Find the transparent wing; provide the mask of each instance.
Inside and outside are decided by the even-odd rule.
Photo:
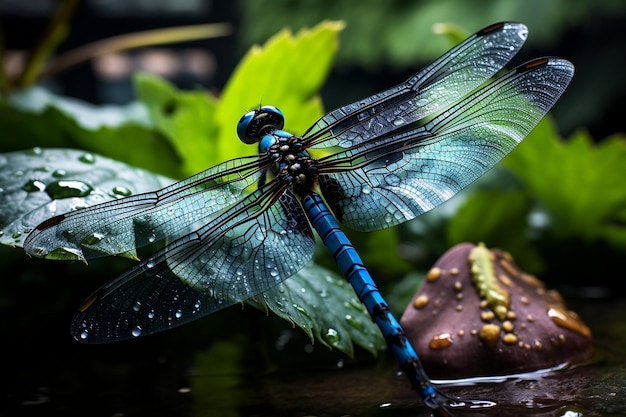
[[[180,325],[262,293],[298,271],[310,261],[314,251],[315,243],[312,231],[296,198],[279,183],[272,188],[254,192],[197,230],[175,241],[98,290],[87,299],[73,320],[71,330],[76,339],[88,343],[111,342],[153,333]]]
[[[319,160],[320,184],[323,195],[336,216],[347,226],[357,230],[368,231],[389,227],[414,218],[447,200],[495,165],[519,143],[536,125],[561,95],[573,76],[574,68],[568,61],[555,58],[540,58],[520,66],[493,82],[486,85],[423,125],[408,126],[400,131],[376,137],[349,149],[328,156]]]
[[[135,249],[163,239],[180,237],[193,224],[201,220],[207,221],[243,197],[245,189],[256,184],[264,166],[269,165],[269,161],[256,155],[227,161],[158,191],[140,194],[78,210],[54,217],[42,223],[25,240],[24,249],[35,256],[52,258],[81,259],[118,254],[135,255]]]
[[[351,147],[400,127],[438,112],[450,106],[504,67],[523,45],[528,33],[526,26],[518,23],[497,23],[484,28],[468,38],[402,84],[367,98],[335,110],[322,117],[303,136],[311,148],[332,146]]]

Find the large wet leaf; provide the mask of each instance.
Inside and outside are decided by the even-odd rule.
[[[140,168],[134,168],[120,162],[98,155],[79,150],[34,148],[26,151],[18,151],[0,154],[0,244],[21,247],[24,239],[29,232],[41,222],[55,215],[132,194],[149,191],[160,188],[172,182],[169,178],[153,174]]]
[[[170,184],[173,180],[94,154],[79,150],[34,148],[27,151],[19,151],[0,154],[0,244],[17,247],[21,247],[27,234],[40,223],[55,215],[141,192],[151,191]],[[249,303],[264,311],[270,310],[301,328],[312,338],[352,356],[355,343],[375,355],[386,346],[380,333],[344,278],[314,264],[309,264],[305,269]]]
[[[6,101],[0,101],[0,135],[3,139],[0,148],[5,152],[35,147],[80,149],[100,154],[142,168],[165,175],[177,178],[181,176],[180,165],[180,158],[166,138],[153,127],[145,106],[141,103],[135,102],[122,106],[108,105],[98,106],[76,99],[55,94],[41,87],[33,87],[28,89],[17,91],[8,96]]]
[[[313,264],[309,264],[297,274],[250,302],[261,309],[267,307],[279,316],[294,323],[305,331],[311,339],[315,338],[325,345],[339,350],[352,357],[354,352],[353,343],[376,355],[378,351],[385,349],[385,342],[379,330],[345,278],[329,270]]]

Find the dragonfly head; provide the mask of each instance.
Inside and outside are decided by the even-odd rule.
[[[237,134],[241,141],[247,144],[252,144],[260,141],[262,137],[277,130],[281,130],[284,126],[284,115],[279,109],[273,106],[264,106],[249,112],[242,116],[237,125]]]

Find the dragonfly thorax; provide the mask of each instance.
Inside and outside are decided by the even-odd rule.
[[[303,149],[300,138],[282,130],[284,126],[284,117],[282,112],[274,106],[264,106],[247,113],[241,118],[237,126],[237,132],[240,139],[246,144],[259,143],[259,153],[268,155],[274,162],[271,169],[272,173],[278,180],[292,184],[294,192],[298,195],[305,193],[313,188],[317,180],[317,170],[314,164],[314,159]]]
[[[312,189],[317,180],[317,169],[315,165],[315,161],[306,151],[302,149],[301,138],[287,133],[283,131],[277,130],[272,135],[268,135],[261,140],[260,148],[269,143],[271,137],[272,143],[265,151],[275,162],[272,167],[272,173],[280,180],[292,184],[294,192],[298,195],[302,194]]]

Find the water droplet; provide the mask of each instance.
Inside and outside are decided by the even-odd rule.
[[[142,329],[138,326],[131,331],[131,334],[133,337],[137,337],[141,336],[142,333]]]
[[[435,336],[430,340],[429,344],[429,348],[435,350],[443,349],[448,347],[451,346],[452,342],[452,336],[448,333],[442,333],[442,334]]]
[[[43,191],[46,187],[46,185],[42,182],[38,180],[31,180],[22,186],[22,190],[29,192],[38,192]]]
[[[141,303],[140,302],[136,302],[133,306],[133,308],[132,306],[133,311],[137,312],[140,311],[141,307]]]
[[[372,189],[368,184],[363,184],[361,188],[361,192],[364,194],[369,194],[371,193]]]
[[[91,164],[95,163],[95,157],[93,154],[89,153],[85,153],[78,158],[80,162]]]
[[[308,317],[310,317],[309,313],[302,307],[299,305],[294,303],[293,305],[292,303],[292,307],[300,313]]]
[[[75,232],[75,231],[70,229],[68,230],[63,230],[61,233],[61,234],[66,240],[70,240],[73,239]]]
[[[583,336],[588,337],[592,334],[589,329],[582,321],[577,314],[573,312],[569,312],[562,310],[557,307],[549,307],[547,314],[557,326],[576,332]]]
[[[506,333],[503,337],[503,342],[508,345],[513,345],[517,344],[518,340],[517,336],[515,334],[511,333]]]
[[[397,186],[399,185],[401,181],[399,176],[395,174],[390,174],[386,176],[385,175],[385,180],[389,186]]]
[[[104,238],[104,234],[95,232],[88,236],[83,240],[82,244],[87,245],[94,245],[100,242]]]
[[[426,281],[431,282],[436,281],[440,277],[442,273],[441,269],[437,267],[432,267],[428,272],[426,276]]]
[[[490,311],[485,311],[481,312],[481,320],[488,323],[489,322],[490,322],[495,319],[495,315],[492,311],[488,310]]]
[[[33,254],[38,257],[44,257],[48,252],[46,248],[42,247],[35,247],[31,249]]]
[[[420,309],[426,307],[429,301],[429,298],[425,295],[421,295],[414,300],[413,305],[415,308]]]
[[[25,151],[25,154],[30,155],[38,156],[43,154],[43,152],[42,148],[38,147],[34,147],[30,149]]]
[[[117,186],[113,188],[111,192],[114,197],[126,197],[132,195],[132,191],[128,188],[123,186]]]
[[[87,330],[83,330],[80,334],[79,337],[83,340],[87,339],[89,335],[89,334]]]
[[[340,336],[337,330],[333,329],[334,328],[329,328],[324,336],[325,340],[331,344],[332,345],[338,344],[340,340]]]
[[[151,319],[155,317],[155,313],[152,309],[148,314],[148,318]]]
[[[177,310],[175,313],[175,318],[180,319],[182,316],[183,315],[181,310]]]
[[[358,330],[362,332],[365,330],[365,326],[358,319],[353,316],[349,314],[348,314],[346,315],[345,316],[345,320],[353,327]]]
[[[63,169],[58,169],[54,171],[53,170],[52,176],[56,178],[61,178],[67,175],[67,171]]]
[[[496,325],[492,324],[486,324],[480,329],[479,333],[479,337],[483,343],[489,347],[489,348],[493,349],[495,345],[499,339],[500,335],[500,327]]]
[[[45,190],[49,196],[54,199],[60,199],[72,197],[84,197],[90,194],[93,189],[90,185],[81,181],[75,181],[59,180],[46,185]]]
[[[512,322],[507,320],[502,323],[502,327],[504,331],[508,332],[512,332],[514,330],[514,326]]]

